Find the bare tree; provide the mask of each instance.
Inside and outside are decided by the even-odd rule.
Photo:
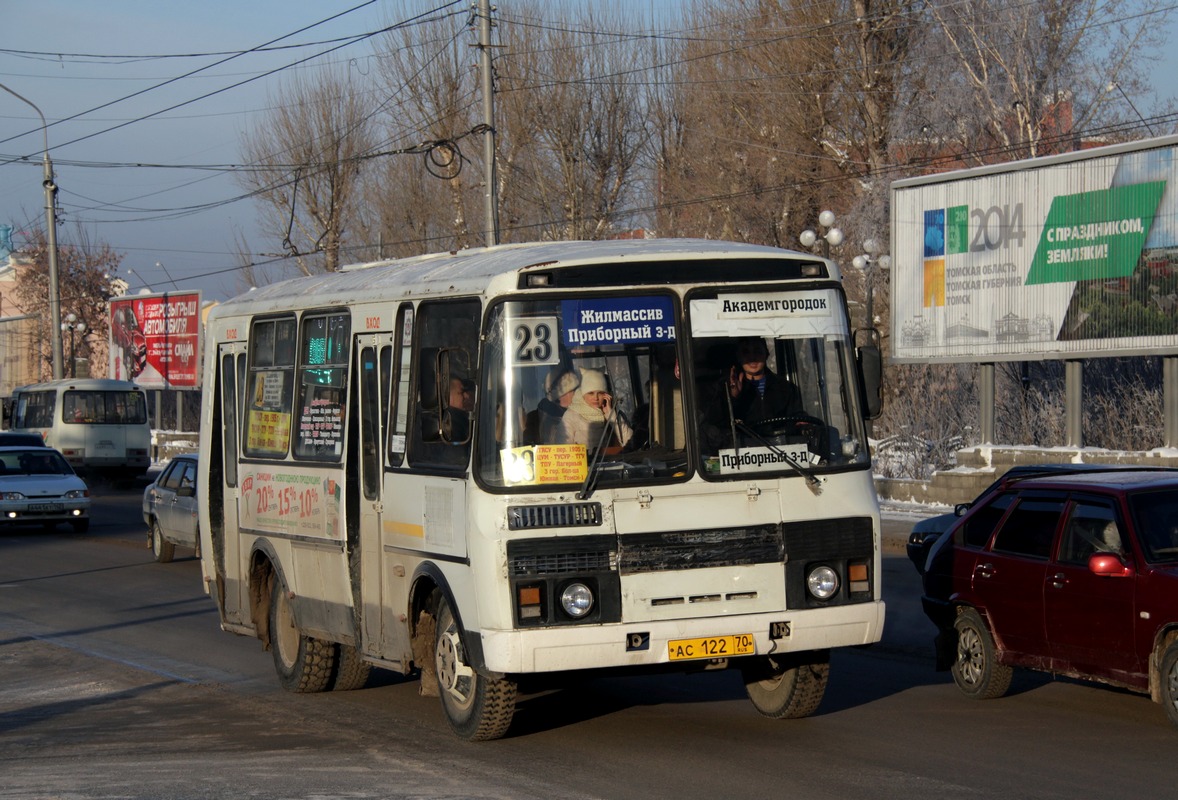
[[[61,316],[72,314],[86,327],[74,334],[72,351],[67,343],[63,354],[66,359],[75,359],[75,363],[90,362],[92,375],[105,375],[109,322],[107,305],[111,281],[124,257],[104,242],[93,240],[85,230],[79,227],[73,237],[75,243],[59,245],[57,264]],[[34,315],[38,318],[32,321],[33,335],[28,344],[44,380],[52,377],[52,339],[63,332],[50,330],[48,249],[45,230],[34,226],[28,234],[29,240],[15,261],[19,266],[15,292],[17,306],[21,313]]]
[[[337,270],[341,263],[341,256],[356,203],[356,188],[363,164],[373,151],[370,95],[357,76],[340,67],[316,72],[299,74],[274,98],[265,119],[241,138],[243,158],[254,167],[241,173],[241,182],[263,202],[265,228],[293,259],[301,274]]]
[[[510,120],[505,139],[513,188],[512,217],[537,228],[540,238],[597,239],[616,234],[625,226],[618,213],[628,204],[643,199],[637,195],[639,160],[650,138],[642,87],[645,71],[641,66],[646,51],[644,45],[630,34],[623,5],[598,4],[581,8],[557,22],[546,22],[542,5],[531,5],[507,18],[503,24],[504,52],[497,63],[505,119]]]

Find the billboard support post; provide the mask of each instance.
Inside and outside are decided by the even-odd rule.
[[[1163,384],[1164,448],[1178,448],[1178,356],[1166,356],[1163,360]]]
[[[983,363],[980,365],[979,384],[980,412],[980,428],[981,444],[993,444],[996,440],[996,425],[995,402],[996,394],[995,363]]]
[[[1079,360],[1067,360],[1065,364],[1065,406],[1066,428],[1066,444],[1071,447],[1083,448],[1083,441],[1082,411],[1083,407],[1083,362]]]

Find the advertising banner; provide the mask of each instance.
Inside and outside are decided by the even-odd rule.
[[[179,292],[123,297],[110,301],[110,374],[112,378],[132,381],[148,389],[194,389],[200,386],[201,301],[199,292]]]
[[[896,182],[892,187],[892,355],[895,362],[1028,360],[1178,352],[1178,136]]]

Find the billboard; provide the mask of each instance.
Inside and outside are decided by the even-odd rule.
[[[1178,136],[1133,143],[895,182],[892,186],[892,241],[891,332],[893,360],[899,363],[1055,359],[1178,352]]]
[[[143,294],[115,299],[110,302],[110,376],[117,379],[134,381],[147,389],[194,389],[200,386],[201,301],[199,291],[156,294]]]

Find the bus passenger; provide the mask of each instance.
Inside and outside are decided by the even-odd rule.
[[[475,400],[475,385],[473,381],[456,377],[451,377],[449,386],[447,415],[450,424],[448,440],[454,443],[463,443],[469,438],[470,426],[470,414],[474,410]]]
[[[543,444],[559,442],[563,416],[571,404],[581,379],[576,370],[569,367],[557,367],[545,376],[545,395],[534,410],[528,414],[525,424],[525,441],[529,444]]]
[[[615,406],[613,396],[609,393],[605,376],[602,372],[586,368],[580,370],[580,386],[562,420],[559,443],[583,444],[593,450],[600,442],[606,448],[626,446],[633,434],[633,430]],[[609,436],[604,432],[607,425],[610,430]]]

